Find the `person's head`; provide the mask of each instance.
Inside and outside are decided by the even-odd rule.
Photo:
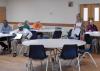
[[[23,31],[23,27],[19,27],[19,31]]]
[[[78,13],[76,17],[77,22],[81,21],[80,13]]]
[[[8,21],[6,20],[3,21],[4,27],[7,27],[8,25]]]
[[[93,19],[89,19],[89,24],[93,25]]]
[[[40,24],[40,21],[37,21],[36,24]]]
[[[19,31],[23,31],[23,28],[22,25],[23,27],[22,23],[19,23],[18,26]]]
[[[23,24],[28,24],[30,22],[27,20],[25,20]]]

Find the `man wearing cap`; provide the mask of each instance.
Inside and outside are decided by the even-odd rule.
[[[17,43],[21,42],[20,43],[25,40],[27,40],[31,38],[32,34],[28,29],[21,27],[24,25],[20,24],[18,25],[18,29],[15,30],[10,33],[17,34],[22,34],[22,37],[19,39],[14,39],[12,43],[14,44],[13,51],[15,52],[12,52],[16,55],[17,46],[16,48],[17,44]],[[28,52],[26,51],[23,53],[26,54]]]

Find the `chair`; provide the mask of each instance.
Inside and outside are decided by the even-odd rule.
[[[31,31],[32,35],[33,36],[29,39],[37,39],[37,32],[35,31]]]
[[[95,66],[97,67],[97,65],[94,59],[91,54],[92,50],[93,50],[91,45],[92,41],[92,39],[90,35],[89,34],[85,34],[85,38],[84,36],[86,43],[86,45],[90,45],[90,46],[86,48],[84,47],[85,48],[80,51],[82,51],[82,55],[81,60],[82,60],[84,56],[88,55],[91,59]]]
[[[68,33],[67,37],[70,38],[71,38],[72,29],[71,28],[68,32]]]
[[[56,39],[61,38],[62,32],[61,30],[56,30],[58,31],[54,31],[53,38],[54,39]]]
[[[48,57],[45,52],[44,46],[42,45],[30,45],[29,54],[29,63],[25,65],[28,67],[27,70],[28,71],[32,71],[33,70],[32,61],[33,60],[41,60],[41,61],[47,58],[46,67],[46,71],[47,71],[48,67],[48,58],[46,57]]]
[[[62,32],[60,28],[58,31],[58,28],[55,32],[54,30],[53,39],[57,39],[61,38]],[[56,59],[56,57],[57,51],[61,52],[60,51],[59,49],[55,49],[54,51],[53,49],[53,52],[55,56]],[[50,49],[50,51],[51,51],[51,50]],[[51,53],[50,52],[50,54],[51,54]]]
[[[84,39],[86,42],[86,44],[91,44],[92,43],[92,39],[90,35],[89,34],[85,34]]]
[[[78,48],[77,45],[64,45],[60,55],[59,58],[60,58],[59,61],[60,71],[62,71],[61,64],[61,63],[60,59],[67,60],[72,59],[70,60],[77,59],[78,63],[77,61],[78,69],[78,71],[80,71],[80,64],[79,60],[78,51],[77,52]]]

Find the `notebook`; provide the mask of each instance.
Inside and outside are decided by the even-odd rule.
[[[17,33],[14,39],[21,39],[22,38],[22,34]]]

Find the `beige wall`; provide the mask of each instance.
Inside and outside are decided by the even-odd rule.
[[[79,4],[92,3],[100,3],[100,0],[7,0],[7,18],[9,21],[16,22],[16,21],[18,22],[26,20],[26,19],[33,22],[38,21],[38,20],[42,22],[45,22],[50,23],[48,22],[55,23],[68,23],[72,24],[75,23],[75,19],[76,15],[79,11]],[[69,1],[73,1],[73,7],[68,7],[68,3]]]
[[[28,19],[28,20],[33,22],[38,21],[45,22],[50,23],[48,22],[55,23],[74,23],[75,21],[75,17],[78,12],[78,2],[74,0],[73,0],[74,2],[74,3],[73,7],[68,7],[68,1],[66,0],[10,0],[9,2],[8,0],[7,7],[7,19],[10,21],[20,21],[18,22],[23,21],[26,19]]]
[[[0,7],[3,7],[1,6],[5,7],[7,3],[7,0],[0,0]]]

